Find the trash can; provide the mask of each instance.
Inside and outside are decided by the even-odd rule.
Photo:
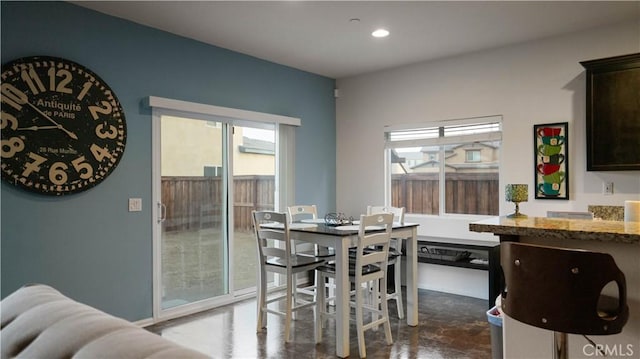
[[[502,327],[503,319],[500,314],[496,306],[487,311],[487,317],[490,327],[491,346],[492,354],[492,359],[503,359],[503,344]]]

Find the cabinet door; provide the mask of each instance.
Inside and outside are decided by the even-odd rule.
[[[602,59],[580,62],[586,69],[586,109],[587,153],[587,171],[607,171],[640,170],[640,53]]]

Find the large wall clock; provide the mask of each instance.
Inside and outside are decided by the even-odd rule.
[[[48,195],[63,195],[77,193],[96,186],[114,171],[124,153],[126,141],[126,125],[123,110],[114,92],[102,79],[86,67],[62,58],[36,56],[17,59],[2,66],[1,101],[1,170],[3,180],[27,190]]]

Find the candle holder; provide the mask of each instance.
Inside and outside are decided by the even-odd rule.
[[[527,215],[520,213],[519,208],[519,203],[528,201],[528,184],[507,184],[505,188],[505,197],[506,201],[513,202],[515,203],[515,212],[507,216],[509,218],[527,218]]]

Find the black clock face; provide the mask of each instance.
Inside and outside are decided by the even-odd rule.
[[[38,56],[17,59],[2,66],[1,101],[1,164],[2,178],[14,185],[36,192],[49,195],[64,195],[84,191],[102,182],[116,167],[124,152],[126,140],[126,126],[124,114],[118,99],[106,83],[90,70],[72,61],[53,57]]]

